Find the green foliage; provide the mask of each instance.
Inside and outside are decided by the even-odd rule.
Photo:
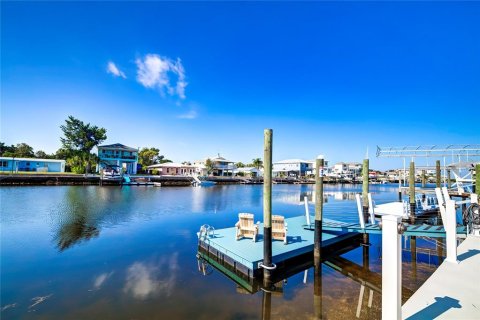
[[[139,151],[138,158],[138,163],[142,165],[143,169],[151,165],[159,163],[159,154],[160,150],[156,148],[152,147],[153,148],[148,148],[144,147]]]
[[[242,168],[245,167],[245,164],[241,162],[238,162],[234,165],[238,168]]]
[[[7,146],[2,142],[0,144],[0,155],[6,157],[17,157],[28,158],[32,158],[34,157],[34,153],[33,148],[29,145],[25,143],[20,143],[15,146],[14,145],[8,146]]]
[[[14,145],[8,146],[4,144],[6,143],[0,142],[0,156],[8,157],[12,157],[15,156],[15,147]]]
[[[35,152],[35,158],[47,159],[51,159],[52,157],[52,155],[49,155],[45,152],[41,150],[39,150]]]
[[[262,168],[263,166],[263,161],[259,158],[254,158],[256,159],[252,159],[252,166],[258,169]]]
[[[138,158],[138,162],[142,165],[142,169],[145,170],[149,166],[156,164],[167,163],[172,162],[171,160],[167,159],[162,155],[160,155],[160,150],[157,148],[153,148],[155,147],[150,148],[144,147],[139,151]]]
[[[105,128],[98,128],[73,117],[74,116],[69,116],[67,120],[65,120],[66,124],[60,126],[61,130],[63,131],[64,137],[61,137],[62,147],[61,151],[62,155],[66,155],[65,159],[69,162],[71,169],[75,172],[84,168],[84,172],[90,172],[93,165],[96,163],[97,159],[95,155],[91,153],[91,150],[107,139]],[[60,150],[56,154],[57,157]]]
[[[208,174],[211,174],[212,173],[214,169],[214,165],[213,161],[209,158],[207,160],[206,158],[205,165],[206,169]]]

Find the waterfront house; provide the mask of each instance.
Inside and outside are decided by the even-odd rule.
[[[147,169],[149,173],[153,171],[153,170],[157,170],[159,175],[174,175],[191,176],[196,175],[197,169],[195,166],[191,165],[183,164],[179,163],[175,163],[171,162],[173,163],[165,163],[152,165],[147,167]]]
[[[283,161],[274,162],[272,170],[275,177],[303,177],[309,175],[315,174],[315,161],[311,160],[293,159],[281,160]],[[327,166],[325,163],[325,167]]]
[[[5,157],[0,157],[0,171],[11,172],[65,172],[65,160],[49,159],[27,158]]]
[[[206,166],[206,163],[209,158],[212,163],[212,170],[211,174],[214,176],[233,176],[235,168],[236,170],[235,162],[226,159],[222,157],[218,154],[217,156],[213,157],[206,158],[202,160],[198,160],[194,162],[194,165],[197,169],[197,173],[200,175],[208,175],[208,170]]]
[[[242,168],[236,168],[234,171],[234,175],[245,176],[245,177],[254,178],[263,176],[263,172],[260,170],[254,167],[244,167]]]
[[[126,146],[117,142],[116,144],[98,146],[98,154],[99,162],[98,171],[107,167],[112,166],[116,166],[123,169],[125,173],[132,174],[137,174],[138,154],[138,149]]]
[[[347,179],[354,179],[357,177],[361,176],[362,165],[363,164],[354,162],[350,163],[339,162],[334,165],[332,171],[337,177],[339,177]]]

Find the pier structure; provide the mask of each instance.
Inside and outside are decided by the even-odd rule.
[[[402,273],[401,266],[402,262],[400,234],[407,235],[407,228],[401,222],[399,206],[394,203],[384,204],[385,211],[382,216],[382,319],[431,319],[439,317],[450,318],[467,319],[480,317],[480,311],[476,306],[480,290],[479,286],[471,284],[475,276],[475,271],[480,263],[480,257],[477,253],[480,246],[480,237],[479,230],[464,230],[466,239],[459,248],[457,248],[458,230],[456,219],[456,206],[468,201],[455,201],[451,199],[446,187],[435,189],[439,203],[446,239],[447,257],[437,270],[407,302],[402,309],[401,303]],[[478,204],[478,199],[474,194],[470,201]],[[452,308],[457,308],[462,310],[452,312]],[[480,228],[480,225],[473,228]]]

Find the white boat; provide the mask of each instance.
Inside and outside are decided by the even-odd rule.
[[[103,171],[101,175],[101,179],[103,180],[116,181],[121,181],[123,180],[123,176],[117,168],[113,166],[107,166]]]
[[[216,184],[217,183],[213,181],[203,180],[205,179],[200,179],[200,177],[196,176],[192,176],[194,180],[193,184],[196,186],[212,186]]]

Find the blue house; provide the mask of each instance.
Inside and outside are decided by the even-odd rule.
[[[27,171],[28,172],[65,172],[65,160],[48,159],[28,158],[4,157],[0,157],[0,171],[13,172]]]
[[[99,171],[108,167],[116,167],[123,170],[129,174],[137,174],[138,154],[138,149],[129,147],[119,143],[114,144],[98,146],[98,152],[99,164],[97,167]]]

